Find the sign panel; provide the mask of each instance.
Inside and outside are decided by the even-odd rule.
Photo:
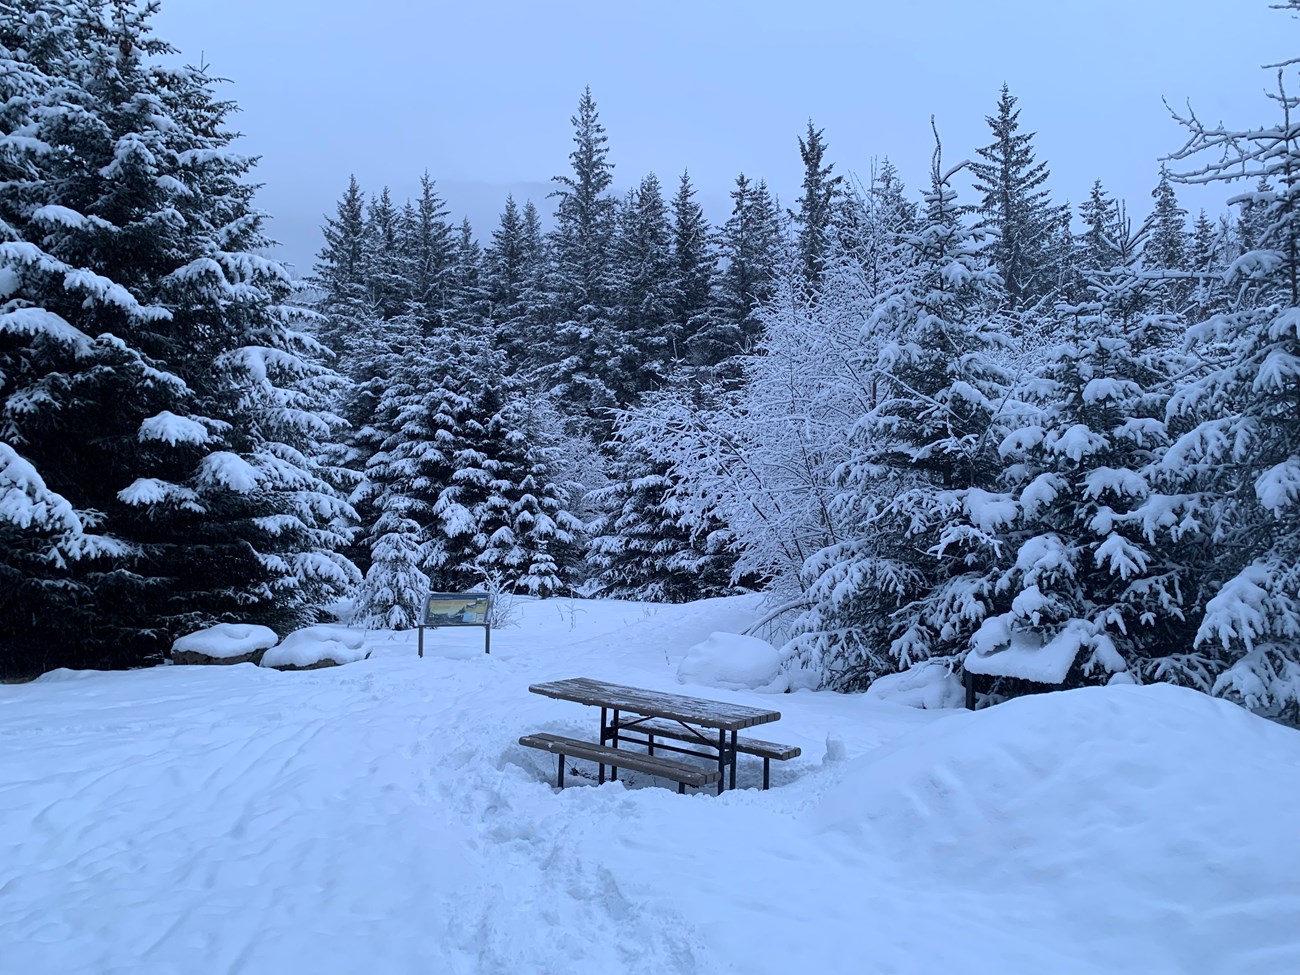
[[[439,627],[450,626],[488,626],[488,617],[491,597],[489,593],[469,592],[471,593],[430,593],[425,602],[421,626]]]

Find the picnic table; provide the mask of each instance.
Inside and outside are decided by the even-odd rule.
[[[798,756],[798,747],[738,738],[738,731],[780,720],[779,711],[655,691],[581,677],[530,685],[529,692],[600,708],[600,735],[599,744],[549,735],[524,736],[520,743],[561,754],[559,785],[563,787],[563,754],[569,754],[599,762],[599,781],[603,783],[605,764],[612,766],[611,778],[616,780],[619,767],[638,769],[676,779],[682,792],[686,784],[699,785],[715,781],[720,795],[729,776],[730,788],[735,789],[737,753],[755,754],[764,757],[764,788],[768,788],[768,762]],[[655,749],[709,758],[716,763],[716,770],[669,760],[655,754]],[[620,746],[631,743],[649,746],[647,755],[620,750]]]

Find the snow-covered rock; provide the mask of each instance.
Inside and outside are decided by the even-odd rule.
[[[365,659],[370,655],[365,646],[365,631],[329,624],[321,624],[304,628],[289,634],[283,641],[263,656],[261,666],[283,670],[308,670],[341,665]]]
[[[265,651],[276,644],[279,636],[269,627],[254,624],[224,623],[188,634],[177,639],[172,645],[172,659],[175,664],[220,664],[227,665],[247,662],[258,663]]]
[[[872,683],[864,694],[868,700],[926,709],[956,708],[962,706],[964,699],[964,690],[960,679],[946,666],[929,661],[917,664],[905,671],[879,678]]]
[[[677,674],[678,682],[737,690],[759,688],[785,690],[782,680],[780,655],[772,645],[758,638],[731,633],[714,632],[706,640],[691,647],[679,665]]]

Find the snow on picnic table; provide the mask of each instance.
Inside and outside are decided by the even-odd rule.
[[[328,670],[288,673],[252,667],[167,667],[129,673],[57,673],[0,693],[0,972],[29,973],[708,973],[1269,973],[1300,972],[1300,735],[1194,693],[1161,687],[1118,687],[1035,696],[976,713],[911,710],[857,696],[807,691],[778,695],[678,685],[675,673],[687,649],[716,632],[738,632],[759,613],[752,596],[677,606],[526,600],[519,626],[498,632],[489,658],[473,631],[433,630],[420,661],[411,634],[377,636],[371,659]],[[781,709],[762,737],[802,746],[803,757],[773,766],[774,789],[755,790],[761,763],[742,761],[740,792],[682,796],[637,774],[601,787],[574,775],[563,793],[553,790],[554,758],[517,746],[519,734],[543,730],[594,738],[595,710],[526,693],[529,682],[583,676]]]

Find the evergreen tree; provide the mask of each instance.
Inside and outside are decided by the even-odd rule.
[[[486,425],[485,453],[490,455],[483,467],[489,478],[487,499],[476,514],[482,546],[474,561],[475,567],[492,585],[510,591],[544,597],[557,594],[566,588],[577,541],[583,530],[582,522],[568,510],[566,487],[557,481],[555,419],[547,404],[502,377],[488,388],[484,405],[490,417]]]
[[[1167,466],[1197,498],[1205,530],[1216,540],[1216,558],[1205,583],[1217,592],[1207,601],[1195,642],[1210,663],[1208,689],[1254,707],[1300,715],[1300,659],[1293,636],[1300,631],[1300,488],[1300,430],[1297,419],[1300,415],[1300,345],[1295,326],[1300,307],[1300,133],[1293,124],[1300,102],[1282,87],[1287,68],[1281,68],[1275,102],[1282,116],[1278,122],[1252,131],[1205,125],[1193,116],[1183,121],[1190,131],[1189,143],[1174,159],[1208,154],[1195,179],[1255,180],[1256,190],[1244,197],[1241,221],[1252,248],[1233,262],[1227,276],[1236,298],[1233,306],[1189,330],[1193,348],[1210,366],[1201,379],[1183,384],[1171,402],[1169,414],[1192,427],[1168,450]],[[1300,14],[1300,3],[1290,0],[1283,8]]]
[[[1085,229],[1079,240],[1079,262],[1085,274],[1101,271],[1108,271],[1116,266],[1119,258],[1119,248],[1116,242],[1116,234],[1120,218],[1119,204],[1107,194],[1099,180],[1096,180],[1090,192],[1089,199],[1080,206],[1079,211]]]
[[[428,332],[441,323],[443,314],[450,300],[448,277],[451,271],[455,246],[453,230],[447,220],[448,213],[431,177],[425,171],[420,180],[421,193],[418,200],[404,208],[398,234],[398,242],[405,279],[403,288],[409,297],[407,310],[419,314]]]
[[[603,512],[591,525],[590,557],[602,595],[610,597],[676,603],[732,592],[730,573],[733,561],[726,547],[727,534],[715,517],[699,524],[690,506],[678,496],[671,461],[657,452],[653,421],[645,422],[655,411],[651,402],[645,410],[624,414],[620,420],[615,460],[610,469],[611,484],[591,493],[591,500]]]
[[[510,195],[485,255],[483,282],[489,315],[496,330],[496,342],[507,354],[512,370],[532,367],[541,338],[540,333],[535,327],[540,301],[539,288],[545,269],[539,218],[530,202],[522,213]]]
[[[1180,207],[1167,170],[1162,166],[1160,179],[1152,194],[1155,204],[1148,221],[1149,228],[1144,255],[1144,266],[1163,270],[1182,271],[1187,270],[1188,258],[1188,243],[1186,227],[1187,211]]]
[[[462,221],[457,235],[453,261],[448,278],[448,315],[450,322],[460,328],[481,329],[487,320],[491,307],[486,286],[483,280],[483,251],[474,236],[470,221],[466,218]]]
[[[606,369],[610,361],[614,294],[612,251],[616,227],[617,203],[607,192],[612,182],[612,165],[608,161],[607,137],[589,87],[580,100],[578,114],[572,118],[575,148],[570,155],[572,174],[553,177],[558,186],[557,226],[550,236],[554,258],[548,313],[553,322],[550,362],[543,367],[543,375],[565,404],[570,415],[584,418],[581,425],[587,429],[601,428],[608,422],[606,414],[616,399],[606,380]]]
[[[782,229],[778,208],[764,182],[753,183],[741,173],[731,194],[734,209],[719,233],[718,246],[723,268],[718,282],[720,303],[718,319],[711,329],[698,333],[695,340],[699,356],[706,362],[719,363],[749,348],[758,335],[759,325],[755,310],[772,295],[782,255]]]
[[[674,317],[676,298],[672,244],[672,230],[658,180],[652,173],[630,194],[620,213],[619,229],[614,248],[617,314],[606,343],[612,356],[603,369],[607,386],[620,407],[635,402],[643,393],[659,387],[673,371],[681,325]]]
[[[317,335],[336,354],[344,352],[354,320],[368,304],[364,271],[365,199],[356,178],[352,175],[347,189],[337,204],[336,216],[328,219],[322,229],[325,245],[318,254],[311,283],[324,293],[317,306],[325,317],[316,330]]]
[[[708,334],[712,331],[715,305],[715,280],[717,273],[717,257],[712,244],[710,227],[698,202],[688,172],[681,175],[678,191],[672,202],[672,272],[673,294],[671,318],[679,331],[682,349],[692,349],[690,358],[696,366],[713,364],[697,359],[694,338],[701,333]]]
[[[1184,307],[1192,289],[1185,274],[1188,269],[1188,237],[1186,227],[1186,211],[1180,207],[1166,167],[1162,166],[1160,179],[1152,194],[1155,204],[1144,228],[1143,266],[1149,271],[1169,273],[1173,280],[1161,292],[1161,298],[1169,305],[1163,310],[1171,312]]]
[[[995,141],[976,151],[983,161],[970,164],[976,191],[983,196],[981,214],[997,235],[993,248],[993,259],[1005,283],[1006,294],[1016,309],[1026,307],[1057,290],[1059,283],[1053,246],[1057,239],[1054,232],[1061,222],[1059,208],[1052,205],[1045,184],[1050,174],[1046,163],[1035,160],[1033,133],[1020,133],[1017,100],[1003,85],[995,116],[986,117]]]
[[[1223,279],[1227,268],[1226,253],[1231,229],[1222,221],[1212,222],[1205,211],[1201,209],[1194,224],[1188,247],[1188,266],[1196,276],[1189,297],[1189,318],[1193,321],[1203,321],[1216,312],[1226,311],[1228,307],[1228,294]]]
[[[1001,299],[999,278],[986,262],[984,231],[967,227],[936,147],[925,213],[904,242],[903,267],[881,293],[867,327],[883,338],[873,366],[881,389],[875,402],[856,425],[851,453],[838,474],[843,490],[836,504],[844,514],[841,537],[811,556],[803,568],[810,607],[796,624],[795,647],[806,662],[823,667],[832,685],[852,688],[921,660],[948,657],[958,652],[957,636],[945,622],[978,613],[981,595],[971,584],[994,545],[987,532],[955,535],[946,529],[960,511],[980,502],[999,464],[995,454],[997,419],[1007,380],[988,353],[1001,339],[993,311]]]
[[[804,165],[801,196],[797,199],[798,209],[790,213],[798,230],[797,243],[799,263],[806,282],[812,284],[818,280],[824,268],[831,242],[832,229],[843,178],[831,175],[834,164],[824,163],[826,145],[820,129],[816,129],[809,119],[806,139],[799,137],[800,154]]]
[[[1018,389],[1014,428],[998,448],[1005,469],[984,510],[1006,510],[995,531],[994,557],[978,587],[987,612],[956,625],[969,637],[973,653],[986,660],[1013,646],[1022,657],[1024,673],[1058,671],[1066,685],[1106,682],[1125,671],[1129,679],[1164,678],[1183,665],[1195,630],[1188,613],[1197,596],[1196,562],[1203,562],[1208,539],[1198,529],[1196,499],[1165,490],[1171,483],[1161,467],[1171,438],[1165,417],[1172,379],[1184,365],[1172,350],[1186,323],[1161,309],[1170,303],[1159,292],[1170,285],[1142,273],[1136,253],[1126,266],[1091,277],[1092,300],[1069,310],[1046,360]],[[980,531],[978,511],[973,511],[950,526],[953,533]]]
[[[363,261],[362,272],[369,303],[379,317],[385,319],[393,318],[409,310],[409,279],[400,240],[400,214],[393,202],[388,188],[384,187],[378,196],[372,199],[367,209],[363,240]]]
[[[156,659],[180,633],[225,620],[264,622],[285,630],[311,620],[320,601],[340,594],[356,579],[353,567],[336,554],[350,510],[316,457],[338,424],[322,407],[337,379],[312,360],[318,347],[299,331],[288,302],[293,285],[282,266],[259,255],[268,246],[246,177],[252,161],[230,151],[225,119],[235,106],[216,97],[213,81],[202,68],[163,68],[172,48],[148,34],[156,6],[86,0],[71,4],[11,3],[0,9],[0,88],[5,106],[0,151],[8,177],[0,189],[0,263],[7,286],[0,328],[0,447],[6,489],[45,506],[28,524],[6,517],[0,567],[7,603],[0,626],[5,667],[38,669],[59,664],[124,665]],[[79,541],[75,522],[100,534]],[[58,557],[36,561],[42,547]]]

